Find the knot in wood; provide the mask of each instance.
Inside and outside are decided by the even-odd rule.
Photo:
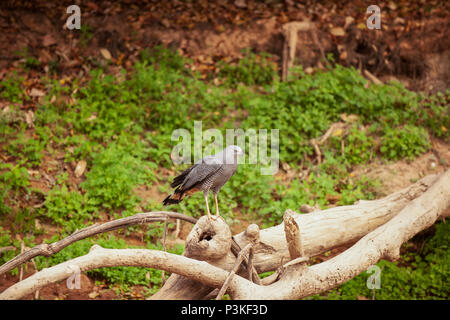
[[[247,237],[250,242],[255,243],[259,242],[260,235],[259,234],[259,229],[258,225],[254,224],[250,224],[247,228],[245,232],[246,237]]]
[[[186,240],[186,245],[185,256],[199,260],[215,260],[225,257],[230,250],[232,235],[230,229],[223,219],[219,217],[214,221],[215,217],[210,219],[206,216],[202,216],[197,222],[189,234]]]
[[[38,250],[42,252],[42,256],[43,255],[47,257],[49,257],[51,256],[55,253],[51,245],[49,244],[42,244],[38,246]]]

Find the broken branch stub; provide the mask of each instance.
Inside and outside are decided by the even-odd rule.
[[[291,210],[287,210],[283,216],[284,222],[284,227],[286,239],[291,260],[304,256],[303,248],[301,242],[301,237],[299,227],[297,223],[294,218],[295,213]]]
[[[295,21],[287,23],[282,26],[282,32],[285,39],[283,47],[283,54],[282,77],[282,81],[286,80],[290,69],[293,65],[295,59],[297,42],[298,34],[299,31],[308,31],[315,25],[308,21],[303,21],[301,22]]]
[[[212,262],[221,259],[230,253],[232,234],[227,224],[222,218],[218,218],[215,220],[209,218],[206,216],[202,216],[194,226],[186,240],[185,256],[199,260],[210,261]]]

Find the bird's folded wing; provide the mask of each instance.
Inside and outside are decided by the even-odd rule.
[[[200,161],[196,163],[185,179],[185,181],[183,184],[183,190],[187,190],[196,185],[202,182],[213,175],[221,168],[223,164],[218,161],[211,158],[207,159],[204,158]]]

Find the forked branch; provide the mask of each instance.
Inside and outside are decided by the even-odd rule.
[[[75,265],[82,271],[103,267],[122,266],[140,266],[165,270],[173,273],[155,298],[167,298],[169,288],[181,290],[172,294],[171,298],[203,298],[216,288],[221,288],[229,278],[226,290],[232,299],[297,299],[328,290],[351,279],[382,259],[394,260],[398,258],[401,245],[419,232],[429,227],[439,219],[448,215],[447,209],[450,205],[450,170],[442,174],[428,177],[407,188],[380,200],[372,201],[361,201],[353,206],[348,206],[300,215],[290,212],[285,216],[289,221],[291,216],[295,222],[293,234],[300,234],[300,230],[296,230],[295,225],[301,226],[302,236],[300,241],[287,239],[282,225],[259,231],[259,242],[254,247],[248,232],[232,237],[227,225],[220,219],[212,223],[205,217],[200,218],[188,238],[185,255],[191,255],[191,257],[144,249],[103,249],[95,245],[89,254],[41,271],[7,289],[0,295],[0,299],[19,299],[53,282],[60,281],[70,276],[70,266]],[[242,258],[252,247],[254,251],[254,265],[258,271],[278,268],[286,256],[286,261],[300,253],[300,257],[290,261],[283,266],[283,270],[270,285],[259,285],[248,280],[248,270],[244,270],[242,276],[237,273],[230,277],[230,270],[235,270],[236,259],[230,252],[233,237],[243,249]],[[302,256],[302,251],[308,257],[352,240],[357,242],[342,253],[322,263],[306,267],[307,257]],[[293,250],[289,250],[287,242],[291,242]],[[188,283],[188,294],[183,288]],[[210,250],[217,246],[218,250]]]
[[[180,213],[165,211],[141,213],[132,216],[107,222],[103,224],[95,224],[86,228],[76,231],[69,236],[57,242],[49,244],[40,244],[20,254],[13,259],[0,266],[0,275],[1,275],[28,261],[37,256],[50,256],[60,251],[69,245],[77,241],[99,234],[135,225],[167,220],[167,218],[171,218],[183,220],[195,224],[197,219]]]

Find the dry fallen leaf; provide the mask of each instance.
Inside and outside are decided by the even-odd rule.
[[[32,97],[41,97],[45,95],[46,94],[42,91],[38,89],[34,88],[33,87],[29,95]]]
[[[170,28],[170,23],[168,19],[162,19],[161,22],[162,25],[167,28]]]
[[[43,46],[47,47],[53,45],[57,43],[57,42],[51,34],[46,34],[43,38],[42,42]]]
[[[31,176],[40,174],[39,173],[39,171],[30,169],[26,170],[29,172],[27,173]]]
[[[314,71],[315,70],[311,67],[307,67],[305,70],[305,73],[308,74],[312,74]]]
[[[86,168],[87,162],[84,160],[80,160],[77,164],[75,169],[74,172],[74,173],[77,178],[82,176]]]
[[[90,122],[96,119],[97,119],[97,115],[96,114],[92,114],[89,118],[85,119]]]
[[[99,293],[95,291],[92,292],[88,294],[89,298],[94,299],[99,296]]]
[[[366,29],[366,24],[362,23],[359,23],[357,26],[358,29],[362,30]]]
[[[405,24],[405,19],[404,19],[400,17],[396,17],[394,20],[394,24]]]
[[[354,18],[350,16],[348,16],[345,18],[345,22],[344,29],[347,29],[349,25],[353,23],[354,22]]]
[[[107,60],[111,60],[112,57],[110,52],[105,48],[102,48],[101,47],[100,52],[105,59]]]
[[[237,7],[242,8],[246,8],[247,6],[247,4],[245,0],[236,0],[235,2],[234,0],[234,5]]]
[[[30,128],[34,126],[33,121],[34,123],[34,115],[33,111],[29,110],[29,111],[25,113],[25,121]]]
[[[330,33],[335,36],[345,36],[345,30],[341,27],[334,27],[330,29]]]
[[[390,3],[387,5],[389,9],[394,10],[398,9],[397,8],[397,6],[394,2],[390,1],[392,2],[388,2]]]
[[[333,130],[332,136],[337,137],[337,136],[341,136],[344,132],[344,130],[342,129],[338,129],[334,131]]]
[[[347,53],[347,51],[342,51],[340,54],[339,58],[341,59],[339,60],[346,60],[348,56]]]
[[[35,221],[35,229],[39,230],[43,228],[42,227],[39,220],[37,219],[35,219],[34,223]]]
[[[350,122],[350,123],[358,121],[358,116],[354,114],[351,114],[347,115],[346,113],[342,113],[344,114],[340,114],[342,115],[340,116],[342,120],[346,122]]]

